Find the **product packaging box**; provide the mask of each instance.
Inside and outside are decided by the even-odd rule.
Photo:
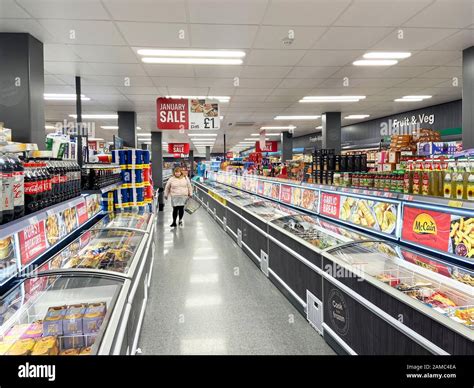
[[[396,164],[394,163],[387,163],[383,164],[383,170],[381,171],[386,172],[390,172],[395,170],[396,168]]]
[[[400,159],[400,152],[398,151],[389,151],[388,159],[388,163],[399,163]]]
[[[92,334],[85,336],[85,339],[86,345],[84,346],[88,347],[92,346],[94,344],[97,337],[97,335],[96,334]]]
[[[83,335],[78,335],[76,336],[65,336],[61,338],[62,342],[62,348],[63,350],[70,349],[79,349],[85,346],[85,340]]]
[[[41,321],[37,322],[35,322],[31,324],[28,328],[21,336],[22,339],[29,338],[37,338],[42,337],[43,333],[43,325]]]
[[[89,304],[83,318],[83,333],[88,334],[95,333],[99,331],[105,316],[106,312],[106,306],[105,302],[100,302],[102,303],[97,303]]]
[[[56,336],[63,335],[63,320],[67,310],[67,306],[58,306],[54,307],[50,307],[48,310],[43,322],[43,335],[46,336],[54,335]]]
[[[65,336],[83,334],[83,317],[86,310],[86,304],[79,304],[77,305],[73,305],[69,306],[63,320],[63,332]]]
[[[16,341],[21,338],[31,325],[29,324],[17,324],[19,325],[14,325],[4,336],[3,341],[7,343],[11,343]]]
[[[432,143],[430,142],[421,142],[417,144],[418,150],[418,155],[427,156],[432,155]]]

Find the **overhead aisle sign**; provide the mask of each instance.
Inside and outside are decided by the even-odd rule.
[[[217,100],[204,99],[168,98],[161,97],[157,99],[157,128],[161,130],[216,129],[220,129],[219,105]]]

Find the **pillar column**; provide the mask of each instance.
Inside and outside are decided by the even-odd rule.
[[[281,161],[283,162],[287,161],[292,160],[293,152],[293,136],[290,132],[286,131],[281,133]]]
[[[44,149],[45,145],[44,88],[44,72],[43,43],[26,33],[0,33],[0,121],[4,122],[5,127],[12,129],[12,137],[13,141],[29,143],[36,143],[40,149]]]
[[[118,136],[122,138],[124,142],[124,146],[136,148],[136,112],[128,111],[118,111]]]
[[[206,149],[206,154],[205,158],[207,158],[204,160],[209,161],[211,160],[210,152],[211,148],[210,146],[206,146],[205,151]]]
[[[158,201],[159,205],[159,210],[162,211],[164,207],[164,203],[163,192],[164,188],[163,183],[163,161],[162,138],[162,132],[152,132],[151,141],[152,172],[152,176],[155,190],[158,189],[159,191]]]
[[[189,178],[192,178],[194,174],[194,151],[190,149],[188,158],[190,165],[190,169]]]
[[[148,150],[149,148],[148,146],[150,145],[143,143],[141,145],[141,149],[144,150]]]
[[[462,97],[462,135],[463,149],[467,149],[474,148],[474,45],[462,51],[463,53],[463,74]]]
[[[322,114],[322,149],[334,149],[336,154],[340,153],[341,147],[341,112],[327,112]]]

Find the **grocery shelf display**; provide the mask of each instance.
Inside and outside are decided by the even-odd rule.
[[[299,185],[283,180],[235,176],[220,172],[207,181],[194,180],[195,196],[223,228],[282,293],[339,354],[387,354],[414,355],[445,354],[474,355],[474,272],[467,258],[462,259],[448,250],[439,249],[429,253],[428,245],[403,239],[403,215],[406,207],[424,204],[391,193],[375,196],[373,192],[316,185]],[[438,206],[445,206],[452,214],[452,229],[446,233],[459,244],[467,244],[462,234],[456,235],[460,227],[464,234],[471,226],[466,217],[473,211],[450,208],[442,202]],[[245,198],[244,204],[235,199],[240,195]],[[455,215],[460,211],[465,212],[464,218]]]

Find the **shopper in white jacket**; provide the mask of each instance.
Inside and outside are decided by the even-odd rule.
[[[188,198],[192,196],[192,187],[189,179],[183,172],[180,167],[176,167],[173,171],[173,175],[168,181],[165,187],[164,195],[166,201],[170,196],[171,200],[171,204],[173,208],[173,221],[171,225],[172,228],[176,227],[176,220],[179,214],[179,226],[183,226],[184,207]]]

